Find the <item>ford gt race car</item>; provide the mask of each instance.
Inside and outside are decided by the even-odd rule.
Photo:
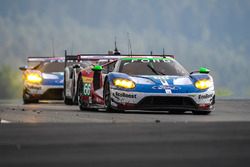
[[[19,69],[23,71],[23,80],[24,84],[23,91],[23,100],[24,104],[31,103],[38,103],[40,99],[53,100],[61,100],[63,97],[63,84],[64,78],[63,74],[64,66],[64,57],[29,57],[28,60],[28,66],[20,67]]]
[[[78,87],[77,91],[79,104],[81,110],[86,110],[90,108],[100,108],[105,107],[107,111],[142,110],[164,110],[172,112],[180,112],[191,111],[195,114],[208,114],[214,110],[215,96],[213,78],[208,74],[209,70],[205,68],[201,68],[197,71],[189,73],[171,56],[152,56],[135,55],[131,56],[118,56],[117,59],[100,66],[101,65],[90,66],[79,73]]]
[[[79,73],[85,68],[93,64],[104,64],[111,60],[113,55],[113,54],[107,55],[109,54],[87,54],[69,55],[68,56],[67,51],[65,51],[65,60],[64,79],[64,103],[67,105],[78,104],[77,89],[77,85],[78,77],[80,76]]]

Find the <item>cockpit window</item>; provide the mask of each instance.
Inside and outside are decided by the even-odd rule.
[[[41,63],[39,66],[35,67],[35,69],[45,73],[59,72],[63,72],[65,67],[65,66],[64,62],[44,62],[46,63]]]
[[[129,75],[164,75],[181,76],[188,75],[188,73],[178,62],[173,59],[152,59],[144,58],[146,59],[141,58],[139,59],[126,59],[121,61],[119,72],[125,73]]]

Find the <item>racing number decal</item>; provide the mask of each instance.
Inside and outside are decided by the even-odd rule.
[[[90,96],[91,84],[89,83],[84,83],[83,86],[83,95],[88,96]]]
[[[88,77],[82,77],[83,83],[83,92],[82,92],[84,96],[90,96],[91,92],[91,86],[93,79],[94,78]]]

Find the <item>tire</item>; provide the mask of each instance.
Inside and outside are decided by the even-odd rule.
[[[75,105],[79,104],[78,103],[78,97],[77,93],[78,89],[77,91],[78,88],[78,84],[77,86],[78,82],[77,80],[77,83],[75,83],[75,75],[73,75],[73,84],[72,97],[72,103]],[[75,86],[76,85],[76,88]]]
[[[27,89],[24,89],[23,92],[23,104],[37,103],[39,103],[39,99],[35,99],[27,98],[26,94],[27,94],[26,90],[27,92]]]
[[[64,103],[67,105],[73,105],[72,99],[66,97],[66,86],[65,73],[64,74]]]
[[[72,99],[68,98],[64,96],[64,103],[67,105],[73,105]]]
[[[39,99],[23,99],[23,104],[28,104],[35,103],[39,103]]]
[[[193,111],[191,112],[195,115],[208,115],[212,112],[210,111]]]
[[[83,87],[83,83],[81,79],[78,79],[77,84],[77,102],[81,111],[86,111],[88,109],[86,105],[82,104],[82,102],[80,100],[80,94],[81,96],[80,92],[82,92]]]
[[[107,80],[106,79],[104,86],[103,94],[104,102],[106,106],[106,111],[109,112],[117,112],[121,113],[119,112],[125,112],[122,110],[118,110],[113,108],[111,104],[110,88],[110,86]]]

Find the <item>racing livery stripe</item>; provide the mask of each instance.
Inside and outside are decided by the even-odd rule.
[[[159,78],[161,83],[163,84],[161,85],[168,86],[169,85],[166,79],[161,77]],[[171,89],[165,89],[165,93],[167,94],[171,94],[172,93]]]

